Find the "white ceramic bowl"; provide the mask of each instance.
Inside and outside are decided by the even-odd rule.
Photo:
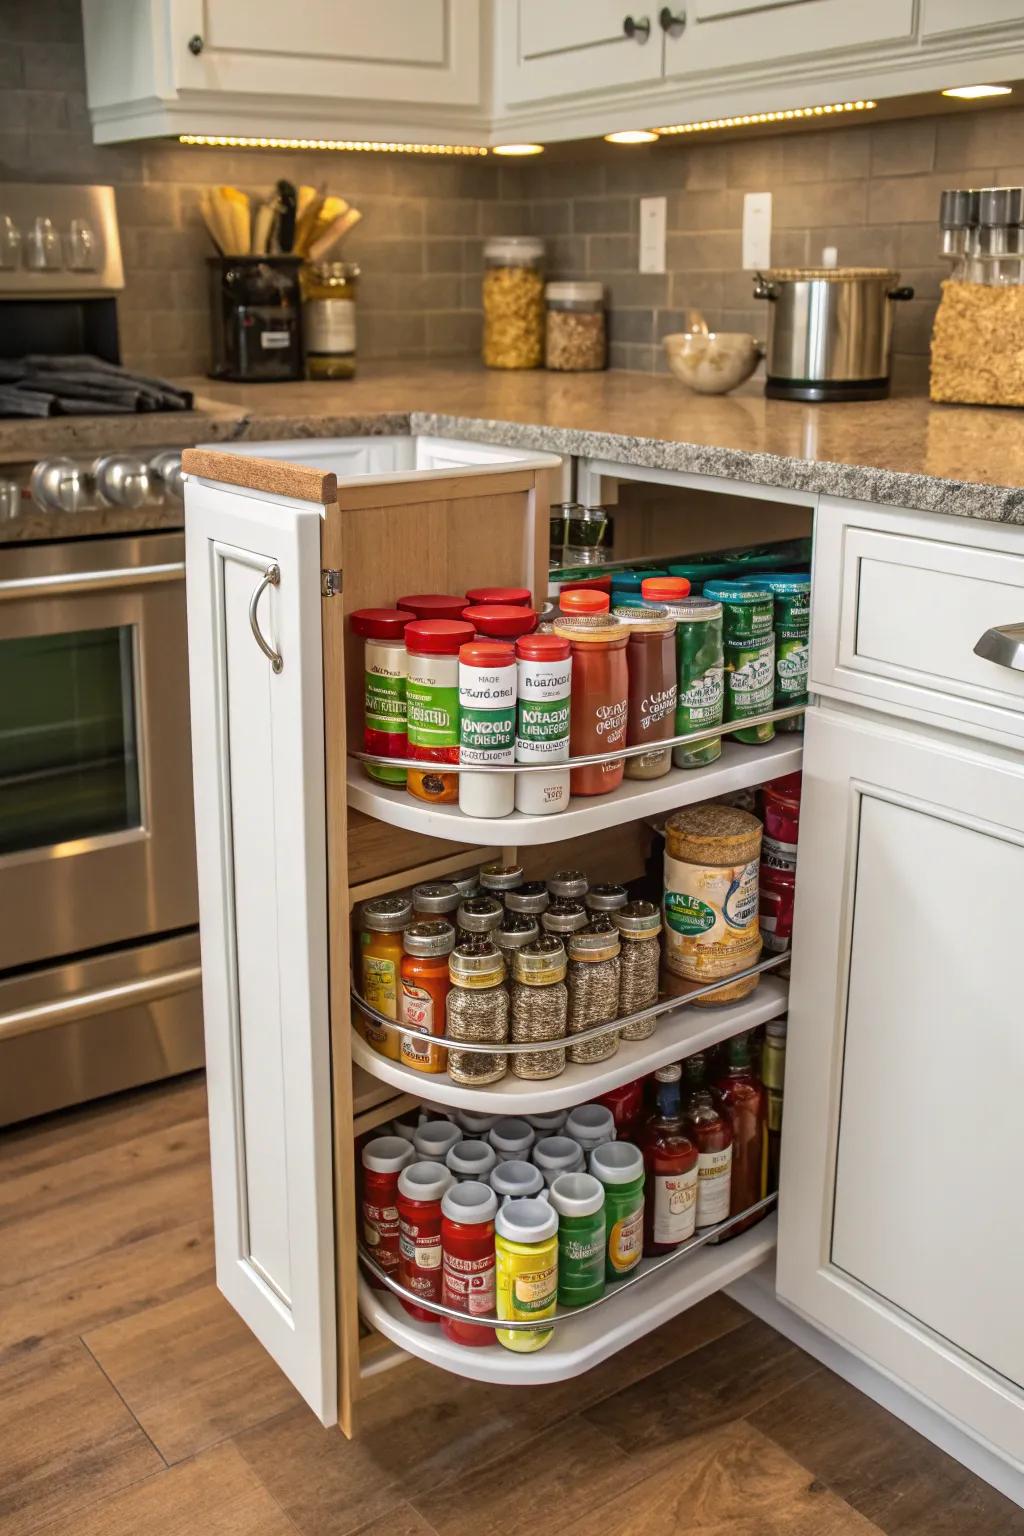
[[[674,376],[691,389],[702,394],[722,394],[732,390],[751,376],[764,355],[764,346],[748,333],[712,333],[678,333],[667,335],[663,341],[669,367]]]

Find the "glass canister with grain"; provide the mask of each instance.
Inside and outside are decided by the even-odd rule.
[[[499,369],[528,369],[540,367],[544,358],[545,312],[544,307],[544,244],[540,239],[531,237],[498,237],[487,240],[484,247],[484,271],[482,295],[483,317],[483,362],[488,367]]]
[[[548,282],[545,289],[546,318],[545,367],[553,371],[597,371],[606,367],[606,329],[604,287],[600,282],[589,281]]]

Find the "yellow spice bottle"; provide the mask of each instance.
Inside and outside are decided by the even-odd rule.
[[[359,957],[360,992],[367,1003],[389,1018],[398,1020],[401,993],[400,968],[403,955],[403,931],[412,922],[412,905],[409,897],[396,895],[377,898],[366,903],[360,912]],[[357,1028],[373,1049],[383,1056],[396,1061],[400,1059],[400,1036],[361,1014],[356,1017]]]
[[[496,1280],[496,1309],[498,1317],[505,1320],[538,1320],[552,1316],[556,1309],[558,1274],[558,1214],[545,1200],[529,1198],[509,1200],[498,1212],[495,1220]],[[528,1353],[541,1349],[551,1340],[553,1329],[499,1329],[495,1330],[498,1342],[512,1351]]]

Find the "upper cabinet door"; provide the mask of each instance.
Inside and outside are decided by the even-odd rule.
[[[624,0],[528,0],[501,0],[496,16],[498,56],[506,107],[574,94],[659,81],[662,75],[663,35],[657,19],[657,6]]]
[[[324,1423],[336,1419],[336,1360],[330,1058],[328,1006],[323,707],[319,579],[321,508],[314,504],[190,478],[186,485],[186,570],[201,936],[217,1280],[221,1290]],[[261,647],[261,640],[281,659],[279,670]]]
[[[830,0],[713,0],[692,0],[686,7],[686,26],[667,33],[665,49],[665,73],[667,77],[695,74],[720,69],[755,70],[771,61],[830,54],[911,40],[914,34],[914,0]],[[806,95],[806,83],[799,100],[829,100],[827,91],[822,99]]]
[[[479,0],[391,0],[381,12],[360,0],[306,0],[290,7],[240,0],[166,0],[176,85],[185,90],[295,98],[319,97],[475,106],[480,102]],[[201,52],[190,52],[189,39],[202,37]]]
[[[963,0],[922,0],[920,34],[923,41],[938,40],[958,34],[973,33],[987,27],[1018,27],[1024,24],[1024,0],[975,0],[969,5]]]

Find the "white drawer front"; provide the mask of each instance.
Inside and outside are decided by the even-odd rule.
[[[987,628],[1024,621],[1024,529],[994,527],[933,514],[889,512],[855,503],[823,502],[818,516],[811,654],[811,685],[815,690],[1011,744],[1024,742],[1024,673],[978,657],[973,648]]]

